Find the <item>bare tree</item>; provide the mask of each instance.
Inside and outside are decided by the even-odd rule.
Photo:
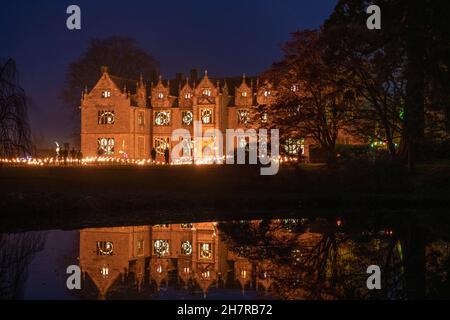
[[[28,155],[32,152],[32,145],[30,135],[30,129],[27,117],[27,108],[28,108],[26,96],[24,90],[20,87],[18,79],[18,73],[14,59],[8,59],[4,63],[0,61],[0,156],[7,157],[23,156]]]
[[[0,299],[13,299],[22,298],[23,292],[23,287],[27,277],[28,268],[36,253],[42,250],[45,243],[46,234],[41,232],[28,232],[30,233],[18,234],[0,234]]]

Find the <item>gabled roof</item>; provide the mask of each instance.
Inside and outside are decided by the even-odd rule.
[[[110,75],[109,76],[119,89],[123,91],[124,87],[132,93],[136,93],[138,80],[126,79],[121,77]]]

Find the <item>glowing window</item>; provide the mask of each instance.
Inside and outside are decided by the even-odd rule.
[[[100,272],[103,278],[108,278],[109,274],[109,265],[105,264],[104,264],[100,270]]]
[[[241,93],[242,97],[247,97],[248,93],[245,91],[244,91]]]
[[[263,123],[267,123],[268,119],[268,117],[267,112],[262,112],[261,115],[261,122]]]
[[[115,120],[114,111],[98,111],[98,124],[104,125],[107,124],[114,124]]]
[[[201,112],[201,120],[203,124],[212,124],[213,122],[213,110],[211,109],[202,109]]]
[[[285,143],[285,150],[287,154],[292,155],[297,155],[304,154],[304,139],[288,138]]]
[[[192,253],[192,243],[191,245],[190,241],[182,241],[181,244],[181,253],[184,255],[191,255]]]
[[[191,98],[192,96],[192,94],[188,92],[188,93],[185,94],[184,98],[187,100]]]
[[[155,112],[155,125],[162,126],[166,126],[170,125],[170,112],[168,111],[162,111],[158,112]]]
[[[108,90],[103,90],[101,94],[102,98],[110,98],[111,96],[111,92]]]
[[[110,155],[114,154],[114,150],[115,142],[114,138],[98,138],[97,141],[97,154],[101,156],[102,155]]]
[[[249,119],[249,114],[248,110],[239,110],[237,111],[238,115],[238,120],[239,124],[247,124]]]
[[[155,240],[154,243],[154,254],[160,257],[167,256],[169,253],[169,244],[168,240]]]
[[[212,257],[212,244],[210,243],[200,243],[200,250],[199,254],[201,259],[211,259]]]
[[[299,86],[296,84],[295,84],[291,86],[291,91],[293,92],[297,92],[299,90]]]
[[[154,140],[154,147],[157,153],[157,154],[164,155],[165,150],[168,149],[169,149],[170,144],[169,143],[169,138],[167,137],[156,137]]]
[[[207,88],[206,88],[202,90],[202,94],[205,96],[211,96],[211,90]]]
[[[271,93],[269,90],[265,90],[264,92],[264,96],[267,97],[268,97],[272,94]]]
[[[182,114],[182,121],[183,125],[190,125],[192,123],[193,119],[193,115],[192,111],[183,111]]]
[[[143,126],[145,124],[145,120],[144,113],[143,111],[139,111],[138,116],[138,125]]]
[[[139,239],[138,241],[137,239],[137,255],[143,255],[144,253],[144,241],[143,239]]]
[[[159,99],[163,99],[164,98],[164,94],[161,92],[159,93],[157,94],[159,95],[157,95]]]
[[[113,243],[109,241],[97,241],[96,245],[97,251],[97,255],[112,255],[113,253]]]

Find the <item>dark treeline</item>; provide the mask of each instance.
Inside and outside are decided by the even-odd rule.
[[[14,60],[9,59],[5,61],[0,61],[0,157],[10,157],[31,155],[32,151],[31,133],[27,116],[28,108],[27,99],[24,91],[21,87],[18,80],[18,71]]]
[[[355,0],[340,0],[331,15],[318,30],[304,30],[293,33],[291,39],[283,46],[284,58],[264,74],[263,78],[269,83],[273,83],[276,94],[275,102],[258,111],[266,111],[269,127],[280,128],[283,136],[294,135],[311,138],[326,152],[329,161],[333,161],[336,155],[338,132],[347,132],[367,145],[381,141],[389,158],[405,164],[412,170],[416,161],[437,155],[432,149],[447,150],[449,145],[449,102],[450,28],[446,17],[449,7],[448,1],[386,0],[373,1]],[[381,29],[369,30],[366,24],[369,15],[365,11],[370,4],[377,4],[381,10]]]
[[[448,231],[450,222],[445,215],[426,216],[419,214],[386,214],[374,213],[361,215],[351,214],[331,215],[327,217],[310,216],[306,218],[225,222],[218,224],[222,237],[236,254],[252,263],[258,271],[257,276],[262,277],[271,283],[270,294],[275,297],[285,299],[429,299],[448,299],[450,293],[448,276],[450,259]],[[381,290],[368,290],[366,283],[369,276],[366,271],[369,265],[378,265],[381,270]],[[420,232],[415,231],[416,225],[420,225]]]

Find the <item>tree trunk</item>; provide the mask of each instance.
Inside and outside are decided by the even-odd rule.
[[[425,233],[423,228],[417,224],[416,215],[411,215],[406,232],[404,243],[404,265],[406,285],[406,295],[408,300],[425,299],[426,295],[425,272]]]
[[[407,21],[406,34],[406,52],[408,60],[405,74],[407,82],[406,87],[405,116],[405,129],[403,143],[403,158],[407,163],[409,171],[413,173],[419,147],[422,142],[424,135],[424,57],[425,53],[423,5],[422,1],[414,0],[408,1],[406,23]]]

